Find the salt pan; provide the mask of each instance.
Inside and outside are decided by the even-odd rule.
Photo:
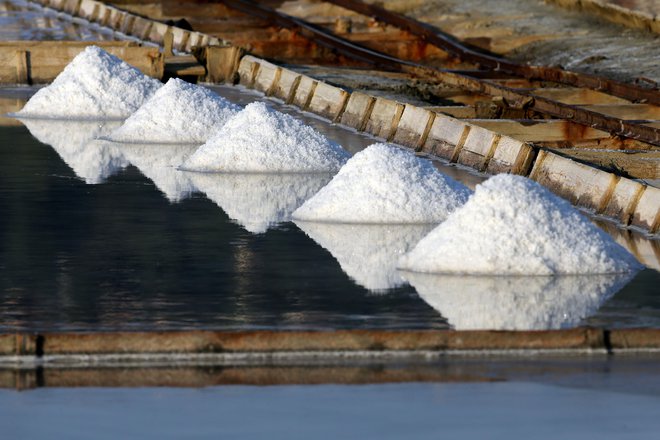
[[[63,121],[40,119],[26,119],[21,121],[37,140],[52,147],[77,176],[84,180],[88,184],[100,184],[110,176],[128,166],[128,162],[116,148],[106,142],[93,140],[115,129],[121,123],[106,121],[101,123],[89,121]]]
[[[330,180],[331,174],[232,174],[187,173],[197,188],[224,210],[229,217],[250,232],[257,234],[265,232],[271,227],[279,223],[289,221],[292,212],[305,201],[312,196]]]
[[[162,86],[160,82],[145,75],[120,59],[95,46],[89,46],[72,60],[50,85],[39,90],[16,115],[25,118],[90,119],[124,119],[134,112]]]
[[[199,148],[197,152],[180,167],[185,170],[206,172],[269,173],[298,173],[335,172],[348,160],[349,154],[336,144],[328,140],[321,134],[292,116],[271,109],[261,102],[248,104],[245,109],[229,120],[213,138]]]
[[[498,175],[477,186],[476,191],[469,201],[429,234],[408,254],[401,258],[400,264],[402,268],[418,272],[514,275],[590,274],[615,273],[633,271],[642,268],[635,258],[609,236],[577,212],[570,204],[536,183],[524,177],[509,175]]]
[[[397,262],[401,255],[408,251],[425,235],[432,229],[434,225],[390,225],[338,224],[295,221],[296,225],[319,245],[328,250],[339,263],[343,271],[358,284],[373,292],[382,292],[388,289],[398,287],[406,283],[396,268]]]
[[[296,220],[353,223],[437,223],[444,220],[447,216],[466,201],[471,193],[467,187],[437,171],[429,161],[416,157],[413,153],[385,144],[374,144],[353,156],[327,186],[294,213],[292,217]]]
[[[568,328],[582,325],[584,319],[596,313],[600,306],[628,283],[636,274],[631,273],[596,275],[540,276],[474,276],[442,275],[403,272],[404,276],[415,288],[422,299],[443,315],[456,330],[539,330]]]
[[[197,146],[189,144],[114,144],[126,160],[139,169],[166,197],[172,203],[178,202],[192,195],[196,190],[187,173],[180,171],[176,168],[181,162],[195,151]]]
[[[188,83],[179,79],[172,78],[148,100],[148,101],[126,120],[122,126],[109,135],[107,139],[118,142],[153,143],[203,143],[223,125],[228,119],[239,111],[240,107],[219,96],[207,88]]]

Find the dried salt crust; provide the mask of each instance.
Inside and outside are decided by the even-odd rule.
[[[133,113],[163,85],[160,81],[150,78],[120,59],[96,46],[89,46],[72,60],[50,85],[38,91],[15,116],[23,118],[84,119],[124,119]]]
[[[239,112],[241,108],[206,88],[185,82],[179,79],[171,79],[162,87],[115,131],[106,138],[115,142],[134,143],[194,143],[198,145],[205,142],[222,127],[227,120]]]
[[[248,105],[240,112],[226,122],[216,135],[203,145],[180,168],[185,170],[203,172],[260,173],[300,173],[335,172],[349,159],[349,154],[338,145],[328,140],[323,135],[294,117],[271,109],[261,102],[255,102]]]
[[[437,223],[442,221],[452,212],[466,202],[471,193],[467,187],[437,171],[429,161],[417,157],[411,152],[386,144],[373,144],[350,159],[328,185],[292,214],[295,220],[344,223]]]
[[[542,186],[524,177],[509,175],[497,175],[477,186],[474,194],[464,206],[460,208],[426,237],[408,254],[401,258],[400,267],[407,270],[432,273],[457,273],[491,275],[533,275],[621,273],[638,270],[642,267],[632,255],[609,236],[586,219],[566,201],[558,197]]]

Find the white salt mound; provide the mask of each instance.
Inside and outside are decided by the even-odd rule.
[[[452,212],[466,202],[472,192],[467,187],[437,171],[429,161],[416,157],[413,153],[385,144],[373,144],[350,159],[329,184],[294,213],[293,218],[297,220],[351,223],[437,223],[442,221]]]
[[[569,328],[581,325],[583,320],[596,313],[600,306],[621,289],[636,275],[632,272],[616,274],[549,276],[485,276],[441,275],[403,272],[403,275],[417,291],[421,298],[444,316],[456,330],[537,330]]]
[[[207,88],[188,83],[179,79],[172,78],[148,100],[148,101],[126,120],[122,126],[108,136],[108,139],[116,142],[155,143],[194,143],[201,144],[221,128],[228,119],[240,111],[240,107],[221,97]]]
[[[540,185],[524,177],[509,175],[498,175],[477,186],[474,194],[466,204],[419,242],[417,246],[400,260],[400,268],[418,272],[517,275],[592,274],[617,273],[639,270],[641,266],[633,256],[610,237],[581,215],[568,203]]]
[[[290,220],[291,213],[326,184],[332,176],[328,174],[255,174],[219,173],[186,173],[192,180],[197,189],[202,192],[222,209],[234,221],[242,226],[248,231],[255,234],[264,233],[271,227]]]
[[[196,190],[187,173],[177,170],[177,166],[196,150],[196,146],[188,144],[146,144],[124,143],[122,144],[113,144],[128,162],[140,170],[143,175],[152,181],[157,188],[161,191],[170,202],[176,203],[192,195]]]
[[[400,286],[406,283],[396,268],[397,262],[401,255],[407,252],[425,235],[432,229],[434,225],[385,225],[363,224],[339,224],[295,221],[296,225],[311,238],[321,246],[330,252],[339,263],[343,271],[358,284],[372,292],[380,293],[386,290]]]
[[[328,140],[321,134],[292,116],[268,108],[264,103],[256,102],[248,105],[224,125],[217,134],[200,147],[198,151],[180,167],[185,170],[206,172],[269,173],[298,173],[335,172],[347,161],[350,155],[338,145]]]
[[[51,146],[76,175],[88,184],[98,184],[103,182],[109,177],[129,165],[122,153],[109,143],[94,139],[111,131],[118,126],[120,122],[108,121],[103,123],[88,121],[69,121],[38,119],[26,119],[21,121],[35,138],[41,142]]]
[[[120,59],[95,46],[89,46],[72,60],[50,85],[39,90],[16,115],[25,118],[90,119],[124,119],[135,111],[162,86],[161,82],[148,77]]]

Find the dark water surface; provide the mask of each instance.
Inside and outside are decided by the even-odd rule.
[[[560,279],[467,278],[450,280],[408,277],[419,293],[392,267],[398,253],[413,245],[427,230],[423,228],[308,225],[284,221],[288,213],[323,184],[328,177],[221,176],[179,172],[172,166],[194,150],[194,146],[149,146],[109,144],[89,141],[112,126],[26,120],[27,127],[2,119],[0,129],[0,331],[27,330],[102,330],[310,328],[447,328],[548,328],[593,325],[612,327],[660,326],[659,272],[647,268],[631,280],[621,277],[567,277]],[[303,117],[353,153],[371,144],[373,140],[307,115]],[[609,227],[619,242],[634,245],[646,264],[658,266],[659,243]],[[442,170],[472,186],[484,177],[439,164]],[[255,95],[227,88],[217,90],[243,104],[259,97]],[[14,99],[20,93],[13,91],[4,93]]]

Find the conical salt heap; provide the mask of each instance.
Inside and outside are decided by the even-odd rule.
[[[330,183],[293,213],[294,220],[348,223],[437,223],[442,221],[452,212],[466,202],[471,193],[468,188],[437,171],[429,161],[416,157],[413,153],[385,144],[374,144],[352,157]]]
[[[216,135],[203,145],[180,167],[185,170],[205,172],[260,173],[299,173],[336,172],[348,159],[350,155],[338,145],[292,116],[268,108],[264,103],[256,102],[248,105],[224,125]]]
[[[161,82],[148,77],[120,59],[95,46],[89,46],[72,60],[50,85],[39,90],[16,115],[23,118],[90,119],[124,119],[133,113],[162,86]]]
[[[179,79],[172,78],[148,101],[126,120],[122,126],[109,135],[108,139],[116,142],[139,143],[204,143],[213,134],[231,117],[240,111],[240,107],[221,97],[207,88],[188,83]]]
[[[400,260],[400,267],[411,271],[435,273],[463,273],[487,275],[533,275],[621,273],[641,269],[635,258],[609,236],[577,212],[570,204],[536,183],[524,177],[509,175],[498,175],[477,186],[474,194],[466,204],[419,242],[417,246]]]

